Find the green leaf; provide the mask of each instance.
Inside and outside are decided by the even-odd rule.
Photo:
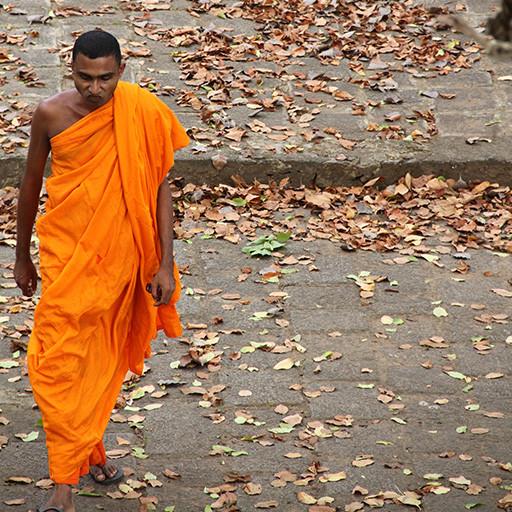
[[[278,233],[268,236],[262,236],[250,242],[244,247],[242,248],[242,252],[251,256],[269,256],[276,250],[283,247],[289,239],[291,235],[290,231],[285,233]]]
[[[245,435],[247,436],[242,436],[240,439],[243,441],[251,442],[255,442],[255,441],[262,436],[258,435]]]
[[[173,505],[169,506],[168,506],[164,508],[164,512],[175,512],[175,506]]]
[[[423,257],[426,261],[427,261],[431,263],[435,261],[439,260],[439,256],[428,254],[423,254],[419,256]]]
[[[221,445],[212,445],[211,450],[212,448],[212,454],[224,454],[222,453],[228,454],[234,451],[233,449],[227,446]]]
[[[287,242],[290,238],[291,236],[291,232],[280,232],[276,234],[275,233],[275,237],[279,243],[283,244]]]
[[[81,490],[76,493],[80,496],[91,497],[102,497],[103,495],[99,493],[89,491]]]
[[[39,436],[39,432],[37,431],[32,431],[24,437],[22,439],[23,442],[31,442],[36,440]]]
[[[268,347],[268,348],[272,348],[273,346],[271,343],[267,342],[256,342],[252,341],[250,342],[251,348],[258,349]]]
[[[244,207],[247,205],[247,201],[245,199],[238,197],[236,198],[234,198],[228,201],[231,205],[239,207]]]
[[[464,425],[456,428],[456,432],[459,434],[463,434],[467,432],[468,428],[466,425]]]
[[[459,372],[453,371],[446,371],[446,374],[455,379],[460,380],[465,380],[467,377],[463,374]]]
[[[285,275],[288,274],[292,274],[298,272],[299,270],[295,268],[284,268],[282,269],[281,270],[281,274]]]
[[[269,313],[266,311],[262,311],[258,312],[254,312],[252,317],[249,319],[255,321],[259,321],[261,320],[269,317]]]
[[[466,509],[471,510],[471,509],[479,507],[483,505],[482,503],[466,503],[464,506]]]
[[[294,429],[294,427],[290,425],[285,423],[281,423],[279,427],[272,428],[268,429],[268,431],[276,434],[284,434],[291,433]]]
[[[433,311],[433,315],[439,318],[442,317],[447,317],[448,315],[447,311],[442,307],[438,306],[440,307],[436,307]]]
[[[132,447],[132,456],[139,459],[146,459],[149,457],[145,452],[144,448],[140,447]]]
[[[237,451],[234,451],[229,454],[233,457],[246,456],[250,455],[249,454],[249,453],[245,451],[241,450]]]
[[[439,479],[443,478],[444,475],[439,473],[429,473],[424,475],[423,474],[423,478],[429,480],[439,480]]]
[[[139,388],[130,393],[130,398],[134,400],[137,400],[144,397],[146,393],[145,392],[143,389]]]
[[[4,369],[8,369],[16,367],[19,367],[19,363],[18,361],[10,360],[2,360],[4,361],[0,361],[0,368]]]
[[[358,388],[363,389],[373,389],[375,385],[376,384],[369,384],[359,383],[357,386]]]

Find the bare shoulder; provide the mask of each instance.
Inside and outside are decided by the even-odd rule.
[[[72,100],[74,94],[74,90],[65,90],[40,102],[34,113],[34,118],[39,118],[47,122],[59,117],[61,113],[69,104]]]

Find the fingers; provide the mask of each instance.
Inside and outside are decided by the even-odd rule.
[[[159,305],[168,304],[171,298],[174,288],[168,287],[166,290],[162,291],[162,294]]]
[[[28,278],[22,278],[16,281],[18,286],[21,290],[23,295],[29,297],[33,296],[37,288],[37,278],[32,277]]]
[[[172,295],[173,290],[174,288],[167,287],[163,289],[159,285],[158,290],[157,298],[155,300],[155,304],[153,305],[158,306],[168,304]]]
[[[152,282],[147,284],[146,291],[151,294],[154,301],[154,306],[158,306],[168,304],[172,296],[174,289],[174,283],[170,283],[166,285],[161,283],[158,279],[154,278]]]
[[[38,278],[37,271],[31,260],[26,261],[24,260],[19,261],[17,260],[15,265],[14,274],[16,283],[21,290],[24,296],[31,297],[37,291]]]
[[[146,290],[150,293],[154,301],[157,302],[161,299],[162,293],[162,289],[158,279],[157,280],[157,276],[155,276],[151,282],[146,286]]]
[[[29,284],[29,296],[31,296],[35,293],[37,289],[38,279],[37,274],[34,274],[31,278]]]

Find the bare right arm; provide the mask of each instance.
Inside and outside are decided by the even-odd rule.
[[[32,296],[37,287],[37,272],[30,256],[30,242],[34,223],[37,212],[45,165],[50,151],[50,144],[47,129],[47,114],[46,109],[43,105],[39,105],[33,115],[30,140],[25,173],[20,189],[17,211],[17,234],[16,259],[14,272],[16,282],[25,296]]]

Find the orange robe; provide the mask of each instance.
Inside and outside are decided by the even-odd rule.
[[[80,476],[89,473],[89,465],[102,464],[106,461],[102,438],[127,370],[141,374],[145,357],[150,355],[150,341],[161,327],[169,337],[181,336],[182,329],[175,305],[181,290],[178,271],[174,265],[176,289],[169,305],[155,308],[146,287],[158,269],[160,252],[156,213],[158,188],[174,162],[173,152],[189,143],[186,133],[171,110],[156,97],[135,85],[120,81],[111,100],[51,139],[52,173],[46,183],[48,195],[45,214],[37,222],[40,247],[42,295],[36,310],[34,327],[28,349],[29,374],[34,394],[43,416],[51,478],[58,483],[77,484]]]

